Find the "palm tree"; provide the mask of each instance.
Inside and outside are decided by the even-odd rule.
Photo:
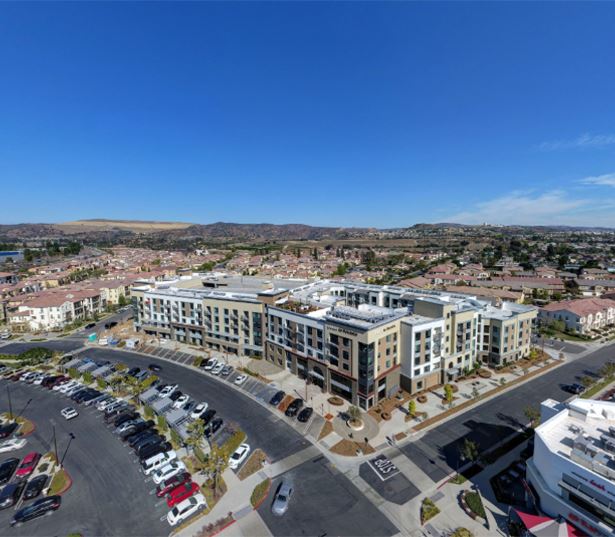
[[[193,452],[194,452],[196,448],[201,448],[202,442],[205,432],[205,425],[203,421],[199,419],[192,421],[187,427],[187,430],[189,434],[185,441],[186,445],[192,448]]]

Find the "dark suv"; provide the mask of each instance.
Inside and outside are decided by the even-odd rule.
[[[39,517],[56,510],[61,506],[61,496],[56,495],[40,499],[29,506],[22,509],[17,512],[11,521],[11,526],[20,525],[25,522]]]
[[[285,412],[285,415],[289,417],[294,417],[302,407],[303,405],[303,400],[299,398],[297,398],[290,403]]]
[[[3,461],[0,465],[0,486],[6,483],[10,480],[19,464],[19,459],[15,458],[10,458]]]
[[[274,406],[276,406],[280,404],[286,395],[284,391],[280,390],[280,391],[276,392],[270,400],[269,403]]]
[[[27,483],[26,480],[22,480],[6,485],[0,494],[0,509],[5,509],[14,506],[18,502]]]

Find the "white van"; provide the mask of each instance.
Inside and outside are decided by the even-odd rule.
[[[166,465],[173,460],[177,460],[177,455],[175,451],[170,451],[166,452],[157,454],[150,458],[142,462],[142,468],[145,475],[149,475],[156,470]]]
[[[101,346],[107,346],[108,344],[108,338],[100,338],[98,344]]]

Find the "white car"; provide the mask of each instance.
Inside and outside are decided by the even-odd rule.
[[[229,460],[229,468],[233,469],[237,469],[245,460],[250,452],[251,449],[249,444],[243,442],[236,450],[231,456]]]
[[[206,500],[202,494],[198,493],[183,501],[178,504],[168,513],[167,518],[168,523],[172,526],[184,521],[200,510],[206,507]]]
[[[70,380],[65,380],[53,386],[52,389],[54,391],[59,391],[74,381]]]
[[[207,402],[200,402],[195,408],[191,414],[191,419],[196,419],[200,418],[203,413],[207,410],[209,406]]]
[[[184,463],[180,461],[174,461],[161,468],[153,473],[153,482],[157,485],[166,480],[185,470],[186,468]]]
[[[159,396],[161,398],[169,397],[172,394],[178,389],[178,385],[176,383],[175,385],[171,385],[167,386],[160,391]]]
[[[27,441],[25,438],[13,438],[0,443],[0,453],[8,452],[20,449],[26,445]]]
[[[218,364],[218,360],[215,358],[212,359],[208,361],[208,362],[204,368],[204,370],[209,371],[210,371]]]
[[[213,369],[211,372],[215,375],[219,375],[224,368],[224,364],[222,363],[218,363]]]
[[[62,385],[58,388],[58,393],[66,393],[73,388],[78,384],[77,381],[72,380]]]
[[[23,382],[24,382],[37,375],[37,373],[35,372],[26,372],[22,374],[19,380]]]
[[[34,385],[41,385],[43,380],[45,377],[46,376],[42,373],[40,373],[35,379],[33,382]]]
[[[234,384],[239,385],[243,384],[246,380],[247,379],[247,375],[245,374],[241,374],[237,376],[234,381]]]
[[[102,411],[106,410],[106,409],[117,401],[117,399],[116,399],[112,397],[109,398],[104,400],[100,402],[96,405],[97,410]]]
[[[77,411],[73,408],[71,407],[67,407],[61,410],[61,415],[67,420],[73,419],[79,415]]]
[[[186,394],[182,394],[173,404],[173,408],[178,409],[180,408],[187,403],[190,399],[190,397]]]

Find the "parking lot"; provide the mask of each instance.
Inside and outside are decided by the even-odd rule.
[[[63,496],[62,507],[51,516],[33,520],[18,528],[11,528],[8,523],[15,511],[11,508],[0,511],[0,535],[33,536],[62,535],[75,532],[85,535],[141,535],[156,536],[168,535],[170,529],[164,517],[168,511],[166,504],[150,494],[156,486],[141,473],[135,457],[104,424],[101,414],[92,408],[78,407],[80,415],[71,421],[65,421],[60,414],[60,410],[69,405],[67,398],[58,393],[36,386],[2,380],[2,389],[10,382],[13,409],[17,412],[24,407],[28,399],[33,399],[25,414],[36,426],[34,433],[27,437],[28,444],[18,451],[0,455],[0,461],[13,456],[21,457],[33,450],[45,453],[53,450],[52,419],[55,423],[58,448],[61,457],[68,443],[69,433],[73,433],[75,437],[63,463],[73,481],[73,485]],[[1,411],[7,411],[6,398],[2,398]]]

